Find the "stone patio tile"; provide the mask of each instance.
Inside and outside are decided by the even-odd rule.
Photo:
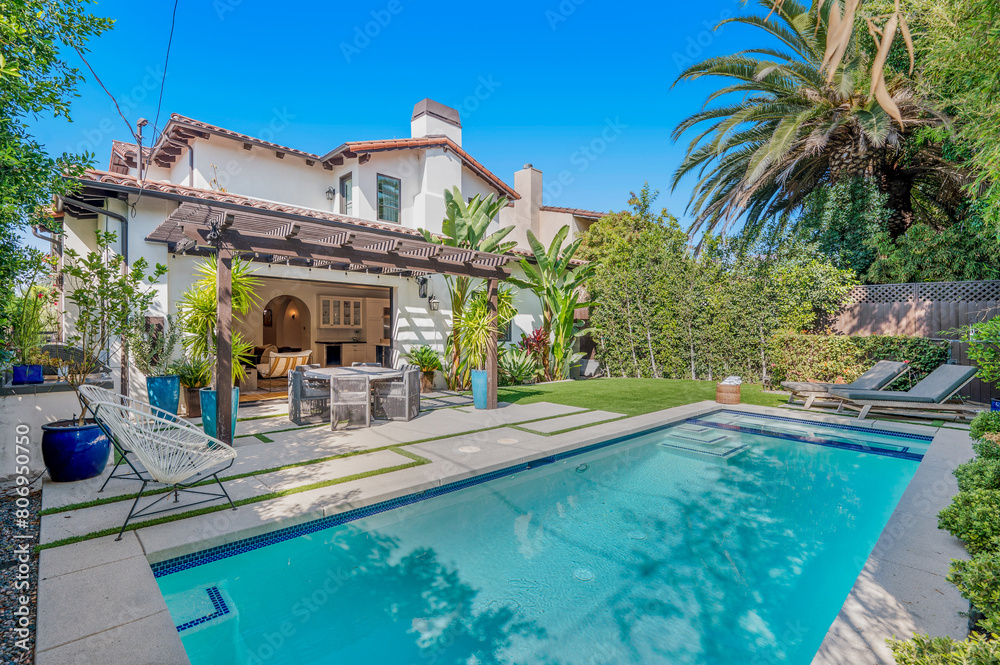
[[[126,532],[120,541],[115,542],[115,536],[108,536],[61,547],[42,550],[39,555],[39,567],[41,579],[48,579],[129,558],[144,555],[142,549],[134,532]]]
[[[847,663],[861,663],[881,665],[894,665],[894,660],[885,640],[893,635],[906,640],[917,632],[963,639],[967,632],[966,618],[958,614],[958,609],[968,605],[944,577],[905,566],[872,558],[867,563],[813,660],[811,665],[843,665]]]
[[[189,665],[189,660],[167,609],[155,614],[36,654],[35,665],[88,665],[98,663],[102,665]]]
[[[967,559],[969,556],[962,543],[947,532],[937,528],[937,519],[919,516],[897,510],[890,518],[874,548],[871,555],[879,560],[898,564],[944,577],[948,572],[951,559]]]
[[[431,465],[424,465],[246,505],[235,511],[225,511],[139,529],[137,535],[149,561],[156,562],[278,529],[318,519],[326,515],[331,507],[338,506],[357,507],[429,488],[439,483],[428,470]]]
[[[85,535],[113,527],[119,529],[127,517],[133,501],[128,499],[112,503],[42,516],[40,542],[44,544],[72,537]],[[220,505],[227,505],[224,499],[195,506],[191,505],[206,497],[181,492],[179,502],[174,503],[172,498],[164,498],[154,510],[167,509],[162,513],[137,518],[137,522],[195,509]],[[236,501],[268,493],[269,489],[254,476],[224,482],[225,488],[232,499]],[[140,509],[163,495],[151,495],[149,499],[144,495],[139,504]],[[205,486],[207,491],[218,491],[217,487]]]
[[[526,424],[521,426],[532,431],[546,434],[573,428],[585,427],[600,422],[624,417],[624,414],[596,410],[588,412],[550,419]]]
[[[315,483],[396,466],[414,462],[409,458],[389,450],[384,450],[310,465],[295,467],[254,477],[271,491],[282,491]]]
[[[48,579],[39,579],[36,651],[41,652],[165,611],[167,606],[159,591],[147,560],[140,555]]]

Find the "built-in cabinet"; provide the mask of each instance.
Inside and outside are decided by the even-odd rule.
[[[320,312],[319,323],[319,328],[361,328],[363,324],[363,300],[331,296],[319,296],[319,308]]]
[[[369,353],[369,345],[362,343],[346,343],[341,345],[341,365],[347,367],[351,366],[355,362],[375,362],[375,352]]]

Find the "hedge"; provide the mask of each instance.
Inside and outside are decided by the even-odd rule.
[[[911,371],[890,387],[904,391],[949,359],[949,342],[918,337],[898,335],[853,336],[826,334],[779,333],[773,336],[771,379],[774,386],[785,380],[831,382],[839,378],[847,382],[852,382],[879,360],[907,361]]]

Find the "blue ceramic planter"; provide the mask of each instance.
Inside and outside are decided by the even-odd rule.
[[[14,365],[12,368],[13,377],[12,378],[12,384],[16,385],[33,384],[40,384],[44,383],[43,370],[43,365]]]
[[[150,405],[165,410],[174,415],[178,413],[180,394],[180,376],[151,376],[146,378],[147,389]]]
[[[487,409],[487,394],[488,390],[487,385],[487,372],[484,370],[471,370],[471,379],[474,404],[476,409]]]
[[[1000,411],[1000,400],[994,399],[992,400],[991,401],[991,411]]]
[[[111,443],[96,423],[89,423],[82,426],[69,423],[73,421],[61,421],[43,425],[42,448],[43,459],[52,480],[56,482],[70,482],[89,479],[100,475],[107,465],[111,449]]]
[[[216,399],[217,391],[208,388],[204,388],[199,391],[202,416],[202,422],[204,431],[211,437],[217,438],[216,413]],[[239,393],[239,388],[234,386],[232,400],[232,438],[235,438],[235,433],[238,409]]]

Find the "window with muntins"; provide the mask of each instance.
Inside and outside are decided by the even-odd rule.
[[[401,183],[399,179],[386,176],[379,174],[377,177],[377,212],[379,220],[395,223],[400,223],[400,199]]]
[[[348,174],[340,177],[340,210],[341,214],[349,215],[353,215],[353,209],[352,200],[353,196],[352,187],[352,174]]]

